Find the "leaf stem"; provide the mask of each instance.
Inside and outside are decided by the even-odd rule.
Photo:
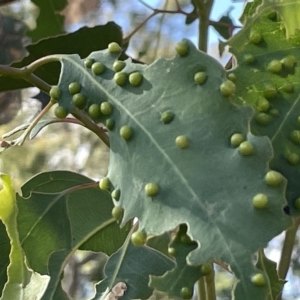
[[[201,51],[206,52],[207,52],[208,40],[208,28],[210,24],[210,20],[209,19],[212,7],[214,1],[212,0],[205,1],[201,0],[195,0],[195,4],[197,8],[197,12],[199,20],[198,35],[198,47]]]
[[[291,259],[292,251],[294,246],[297,230],[300,224],[300,217],[293,219],[293,226],[287,229],[285,233],[285,237],[281,254],[281,256],[278,267],[278,275],[280,279],[285,279],[289,268]],[[280,294],[277,299],[277,300],[281,300],[282,298],[282,294]]]
[[[197,282],[197,299],[200,300],[207,300],[206,297],[206,293],[205,280],[203,275]]]
[[[206,290],[206,294],[207,300],[214,300],[216,299],[215,282],[215,276],[214,265],[215,264],[211,263],[211,272],[207,275],[205,277]]]
[[[74,111],[72,113],[73,116],[84,124],[84,126],[93,132],[109,147],[110,147],[109,137],[108,136],[104,128],[100,127],[89,119],[87,116],[80,111],[78,110]]]

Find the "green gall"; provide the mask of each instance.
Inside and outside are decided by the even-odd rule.
[[[270,108],[269,114],[270,116],[275,117],[279,116],[279,112],[278,109],[274,108],[272,108],[271,110]]]
[[[60,98],[61,94],[61,91],[59,87],[57,86],[52,86],[49,92],[49,94],[51,98],[52,99],[56,101]]]
[[[159,191],[159,186],[155,183],[151,183],[153,182],[146,184],[144,189],[146,196],[153,197],[157,195]]]
[[[271,122],[272,118],[269,114],[263,113],[257,113],[254,118],[255,122],[260,125],[264,125],[264,126],[269,124]]]
[[[228,74],[227,78],[232,81],[234,81],[232,82],[236,81],[236,75],[233,73],[229,73],[231,74]]]
[[[272,21],[276,21],[277,17],[277,15],[276,11],[272,10],[274,11],[272,11],[267,14],[267,18]]]
[[[168,124],[173,121],[175,114],[170,111],[164,111],[161,115],[161,120],[162,120],[164,124]]]
[[[290,135],[290,137],[291,141],[292,141],[296,144],[300,144],[300,131],[298,130],[293,130]]]
[[[292,165],[298,165],[300,160],[299,155],[295,153],[291,153],[289,154],[288,154],[286,158],[288,162]]]
[[[266,99],[270,100],[276,97],[277,93],[277,89],[276,86],[271,83],[266,83],[264,86],[263,94]]]
[[[69,84],[68,88],[71,95],[73,95],[79,93],[81,89],[81,84],[77,82],[73,82]]]
[[[120,199],[121,192],[120,189],[116,189],[112,191],[111,196],[111,197],[117,201]]]
[[[245,54],[243,59],[245,64],[247,65],[251,65],[256,62],[256,58],[251,54]]]
[[[262,287],[266,285],[266,280],[264,275],[260,273],[258,273],[256,274],[251,277],[251,281],[254,285],[258,287]]]
[[[114,128],[115,123],[113,119],[107,119],[105,123],[106,128],[110,130],[113,130]]]
[[[121,137],[125,140],[127,140],[131,139],[133,133],[131,127],[130,127],[126,125],[121,127],[119,132]]]
[[[94,62],[94,59],[90,58],[86,58],[84,61],[84,63],[86,67],[87,68],[91,68]]]
[[[119,72],[125,68],[126,64],[124,61],[123,61],[117,60],[119,61],[115,61],[113,65],[113,68],[115,72]]]
[[[293,93],[294,91],[294,87],[293,83],[292,83],[288,81],[287,81],[281,86],[281,90],[288,93]]]
[[[190,237],[189,238],[188,234],[184,233],[186,234],[182,234],[180,237],[180,241],[185,244],[189,244],[193,242],[192,241]]]
[[[127,75],[125,73],[121,72],[117,72],[116,74],[115,72],[114,79],[115,83],[120,86],[122,86],[126,83],[127,79]]]
[[[235,85],[232,81],[228,80],[227,80],[221,84],[220,87],[221,94],[226,97],[228,97],[232,96],[235,91]]]
[[[281,62],[285,68],[290,69],[292,69],[294,66],[296,62],[296,60],[295,56],[291,55],[284,57],[281,61]]]
[[[235,133],[237,134],[233,134],[230,139],[231,146],[236,147],[238,147],[241,143],[245,141],[245,139],[243,135],[239,133]]]
[[[265,176],[265,182],[270,186],[277,186],[282,182],[283,178],[281,174],[279,172],[271,170],[270,172],[269,170]]]
[[[102,190],[110,190],[110,181],[108,177],[106,177],[102,178],[99,182],[99,188]]]
[[[182,41],[178,43],[177,43],[175,47],[175,49],[178,55],[183,56],[187,56],[188,54],[188,52],[189,48],[187,43],[183,41]]]
[[[248,141],[246,141],[242,142],[239,146],[239,150],[238,148],[240,154],[244,156],[248,156],[253,154],[254,152],[254,148],[252,144]]]
[[[300,116],[298,116],[297,119],[297,123],[300,124]]]
[[[183,135],[179,135],[181,136],[176,137],[175,142],[178,147],[182,149],[187,148],[189,145],[189,141],[187,137]]]
[[[102,114],[106,115],[110,115],[112,113],[113,107],[111,103],[107,102],[102,102],[100,106],[100,110]]]
[[[260,97],[257,101],[256,106],[256,110],[260,112],[265,112],[269,110],[270,106],[270,104],[268,100],[262,97]]]
[[[78,93],[74,95],[73,94],[72,101],[73,103],[77,108],[82,109],[85,107],[87,102],[85,96],[83,94],[79,93]]]
[[[169,247],[168,250],[168,254],[171,256],[175,256],[176,252],[176,249],[173,247]]]
[[[100,106],[97,104],[92,104],[88,109],[88,113],[90,116],[91,117],[94,119],[98,119],[101,115]]]
[[[182,287],[180,291],[180,296],[181,294],[182,299],[191,299],[193,295],[193,291],[190,288],[186,287]]]
[[[203,264],[201,266],[201,273],[205,276],[210,274],[212,270],[211,264],[207,263]]]
[[[66,118],[67,114],[68,116],[68,111],[62,106],[57,106],[54,111],[54,115],[58,118],[61,119]]]
[[[134,72],[129,75],[129,81],[131,85],[136,86],[140,86],[143,80],[143,75],[139,72]]]
[[[105,65],[99,62],[95,62],[95,64],[94,62],[91,68],[92,72],[96,75],[99,75],[103,73],[105,69]]]
[[[124,212],[123,208],[120,206],[115,206],[112,210],[112,216],[116,221],[120,221],[122,219]]]
[[[267,207],[268,203],[268,199],[266,195],[261,193],[256,195],[255,195],[252,200],[253,207],[257,209],[263,209]]]
[[[297,198],[294,203],[294,207],[298,210],[300,210],[300,198]]]
[[[194,80],[198,85],[202,85],[204,82],[205,84],[205,82],[207,78],[207,76],[205,72],[197,72],[194,76]]]
[[[282,69],[282,63],[278,60],[272,60],[267,66],[267,70],[270,72],[275,73],[273,74],[278,74]]]
[[[113,42],[109,44],[108,47],[108,51],[111,53],[119,53],[121,50],[121,48],[119,44],[115,42]]]
[[[145,245],[145,244],[147,240],[147,234],[143,231],[138,231],[140,230],[136,231],[131,235],[131,239],[132,243],[136,246],[141,246]]]
[[[262,36],[259,31],[258,31],[254,29],[252,30],[251,31],[249,37],[250,42],[254,44],[259,44],[262,40]]]

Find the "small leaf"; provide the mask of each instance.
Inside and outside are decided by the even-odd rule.
[[[222,25],[218,24],[214,24],[212,25],[219,34],[226,40],[230,38],[232,34],[231,35],[230,27],[229,27]],[[224,23],[224,24],[228,24],[229,26],[233,25],[233,23],[232,19],[229,15],[228,12],[227,14],[222,16],[217,22]]]

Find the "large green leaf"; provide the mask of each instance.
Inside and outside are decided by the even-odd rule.
[[[299,142],[292,136],[300,133],[299,113],[300,109],[300,72],[299,63],[300,59],[299,46],[299,39],[296,34],[288,40],[286,37],[286,32],[281,22],[277,22],[276,14],[273,10],[267,9],[263,10],[263,5],[260,9],[261,13],[249,18],[247,23],[241,32],[238,33],[229,43],[231,51],[236,57],[238,65],[233,71],[237,79],[236,84],[237,88],[234,100],[237,103],[243,103],[250,104],[257,110],[255,118],[251,125],[254,133],[270,137],[274,150],[274,157],[270,163],[271,168],[281,172],[288,180],[286,194],[291,212],[296,213],[294,206],[294,202],[300,195],[299,175],[300,167],[300,153]],[[282,70],[277,73],[273,73],[267,69],[270,62],[275,60],[279,61],[291,55],[298,61],[290,67],[282,66]],[[256,44],[249,42],[250,33],[255,30],[261,34],[262,40]],[[266,94],[270,89],[270,85],[274,90],[274,97]],[[245,58],[251,54],[254,59],[253,63],[249,64],[249,60]],[[261,105],[263,103],[268,105]]]
[[[96,26],[92,28],[84,27],[75,32],[42,40],[35,44],[29,45],[26,49],[29,54],[22,61],[14,63],[10,66],[20,68],[28,65],[34,61],[45,56],[53,54],[68,54],[77,53],[81,57],[85,57],[93,51],[105,49],[109,43],[114,42],[122,43],[122,32],[120,27],[113,22],[110,22],[105,25]],[[54,62],[43,66],[36,70],[35,74],[50,84],[56,84],[58,76],[59,76],[60,68],[59,64]],[[0,91],[4,91],[30,87],[33,85],[23,80],[19,79],[10,80],[11,78],[2,76],[0,79]]]
[[[235,294],[237,299],[265,299],[268,287],[256,288],[249,279],[256,270],[251,261],[251,254],[291,224],[290,218],[283,214],[285,181],[275,187],[268,186],[264,180],[272,154],[272,148],[268,138],[254,136],[249,129],[249,123],[252,113],[251,108],[234,106],[230,100],[221,94],[220,87],[226,80],[226,73],[222,66],[212,58],[198,51],[192,43],[184,40],[189,50],[188,56],[178,56],[169,60],[161,58],[149,66],[136,65],[127,60],[123,71],[126,75],[138,70],[143,76],[143,83],[138,87],[131,85],[128,81],[119,87],[113,79],[115,73],[112,66],[118,55],[107,50],[93,53],[88,57],[104,64],[106,69],[101,75],[95,75],[77,55],[68,56],[64,55],[56,56],[62,63],[62,71],[59,83],[61,94],[59,104],[63,106],[70,112],[76,111],[67,86],[74,81],[81,83],[81,93],[87,97],[86,113],[90,104],[98,104],[109,101],[113,107],[111,116],[103,115],[93,121],[115,120],[115,128],[109,131],[111,150],[108,176],[111,182],[111,190],[116,187],[122,191],[118,204],[124,208],[123,224],[134,217],[138,217],[141,228],[150,234],[160,234],[175,227],[180,223],[188,223],[188,234],[202,246],[190,253],[188,259],[190,263],[197,264],[216,259],[221,260],[229,264],[239,281]],[[254,146],[254,155],[242,156],[237,148],[233,148],[230,143],[231,136],[238,131]],[[265,193],[269,199],[268,209],[263,210],[255,210],[252,204],[252,198],[259,193]],[[144,189],[148,182],[159,185],[159,193],[154,197],[147,196]],[[175,140],[179,135],[185,135],[189,142],[189,147],[182,149],[176,145]],[[170,110],[175,116],[171,123],[165,125],[161,120],[161,113]],[[120,136],[120,129],[126,125],[132,129],[132,136],[128,141]],[[198,85],[194,80],[194,75],[198,72],[206,72],[207,79],[204,84]]]
[[[64,171],[57,171],[39,174],[25,184],[22,188],[23,197],[18,196],[19,215],[17,220],[20,240],[30,267],[41,274],[47,274],[51,276],[48,289],[42,299],[68,299],[60,287],[60,280],[65,265],[69,257],[78,249],[106,252],[109,256],[122,245],[128,233],[129,225],[121,229],[111,216],[113,205],[109,194],[100,190],[93,181],[81,175]]]
[[[153,294],[153,289],[148,284],[150,279],[149,275],[161,275],[174,267],[174,263],[172,260],[161,253],[147,246],[134,246],[128,238],[122,247],[114,254],[110,257],[105,267],[106,278],[96,286],[97,291],[94,300],[98,299],[102,295],[102,299],[104,299],[104,295],[108,294],[117,283],[122,282],[126,283],[127,289],[125,294],[122,298],[122,300],[138,299],[147,299]]]
[[[36,28],[33,30],[28,32],[27,35],[31,38],[33,42],[35,42],[43,38],[44,38],[61,34],[65,32],[64,27],[64,18],[59,12],[64,9],[67,4],[67,0],[31,0],[34,4],[38,6],[39,10],[39,14],[36,23]]]
[[[0,178],[3,184],[3,188],[0,192],[0,219],[3,223],[10,241],[9,263],[7,265],[7,280],[2,291],[1,300],[20,299],[20,300],[41,299],[48,284],[49,280],[49,276],[43,276],[28,269],[25,256],[19,239],[18,226],[17,221],[18,209],[16,203],[16,197],[11,178],[8,175],[0,174]],[[4,242],[5,244],[6,239],[5,237]]]

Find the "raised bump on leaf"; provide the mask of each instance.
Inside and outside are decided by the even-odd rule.
[[[290,139],[296,144],[300,144],[300,130],[293,130],[290,135]]]
[[[120,198],[121,193],[120,189],[116,189],[114,190],[113,190],[111,194],[112,198],[116,200],[117,202]]]
[[[181,136],[177,136],[175,140],[176,145],[180,148],[183,149],[188,147],[189,145],[189,141],[187,137],[183,135],[179,135]]]
[[[79,93],[81,89],[81,84],[77,82],[73,82],[69,84],[68,88],[71,95],[73,95]]]
[[[273,170],[269,170],[265,176],[265,182],[270,186],[277,186],[281,183],[283,179],[282,175],[278,172]]]
[[[127,75],[125,73],[121,72],[117,72],[116,74],[115,72],[114,79],[115,83],[120,86],[122,86],[126,83],[127,79]]]
[[[173,120],[175,115],[170,111],[164,111],[161,115],[161,120],[162,120],[164,124],[168,124]]]
[[[230,141],[231,145],[234,147],[238,147],[241,143],[245,141],[245,139],[243,135],[239,133],[236,133],[232,135]]]
[[[131,239],[132,243],[136,246],[142,246],[146,243],[147,239],[147,233],[146,235],[145,231],[139,230],[137,231],[136,231],[131,235]]]
[[[246,65],[252,65],[254,62],[255,64],[256,58],[251,54],[245,54],[244,57],[244,61]]]
[[[77,108],[82,109],[84,108],[87,102],[85,96],[83,94],[79,93],[78,93],[74,95],[73,94],[72,101],[73,103]]]
[[[261,112],[265,112],[269,110],[270,106],[270,104],[268,100],[262,97],[260,97],[257,101],[256,107],[257,111]]]
[[[246,141],[242,142],[239,146],[239,150],[238,148],[240,154],[242,154],[244,156],[248,156],[253,154],[254,152],[254,148],[252,144],[248,141]]]
[[[102,190],[110,190],[110,181],[108,177],[106,177],[102,178],[99,182],[99,188]]]
[[[273,117],[278,117],[279,115],[279,110],[275,108],[273,108],[269,110],[269,115]]]
[[[61,119],[65,118],[68,114],[68,111],[62,106],[57,106],[54,111],[54,113],[56,117]]]
[[[110,115],[112,113],[113,107],[111,103],[107,102],[102,102],[100,106],[100,110],[102,114],[106,115]]]
[[[266,285],[266,281],[265,277],[262,273],[258,273],[256,274],[251,277],[251,281],[255,286],[262,287]]]
[[[182,41],[180,42],[178,42],[175,47],[176,52],[181,56],[186,56],[188,53],[188,46],[186,42]]]
[[[122,219],[124,212],[123,208],[120,206],[115,206],[112,210],[112,216],[115,220],[120,221]]]
[[[236,81],[236,75],[233,73],[229,73],[231,74],[228,74],[227,78],[232,81],[234,81],[232,82]]]
[[[271,83],[267,83],[264,85],[264,89],[263,93],[265,98],[269,100],[275,98],[277,94],[277,89],[275,85]]]
[[[294,207],[298,210],[300,210],[300,197],[296,199],[294,203]]]
[[[175,256],[176,252],[176,249],[173,247],[169,247],[168,250],[168,254],[171,256]]]
[[[228,80],[224,81],[220,86],[220,90],[222,95],[226,97],[230,97],[235,91],[235,85],[232,81]]]
[[[107,119],[105,123],[105,126],[108,128],[106,129],[113,130],[114,129],[115,121],[112,119]]]
[[[151,182],[146,184],[144,190],[146,195],[150,197],[153,197],[157,195],[159,191],[159,186],[155,183]]]
[[[103,73],[105,69],[105,65],[99,62],[95,62],[94,64],[93,62],[92,68],[91,66],[92,71],[95,75],[99,75]]]
[[[281,86],[281,90],[288,93],[293,93],[294,91],[294,87],[293,83],[292,83],[288,81],[287,81]]]
[[[88,111],[89,115],[93,118],[96,119],[100,117],[101,115],[100,107],[99,105],[94,103],[94,105],[93,103],[90,107],[89,105]]]
[[[252,205],[253,203],[254,208],[261,209],[263,209],[267,207],[268,203],[268,198],[265,194],[261,193],[260,193],[256,195],[255,195],[252,200]]]
[[[193,295],[193,292],[190,288],[186,287],[182,287],[182,288],[180,292],[182,298],[185,299],[191,299]]]
[[[205,82],[207,78],[207,76],[205,72],[197,72],[194,76],[194,80],[198,85],[202,85],[204,82],[205,84]]]
[[[282,69],[282,63],[278,60],[273,60],[267,65],[267,69],[268,71],[273,73],[276,74],[280,73],[280,72]]]
[[[270,115],[263,112],[259,113],[257,113],[254,118],[257,124],[262,125],[268,125],[272,119],[272,117]]]
[[[295,153],[289,153],[286,158],[288,162],[292,165],[298,165],[300,160],[299,155]]]
[[[59,87],[57,86],[52,86],[49,92],[49,94],[51,98],[52,99],[56,101],[60,98],[61,94],[61,91]]]
[[[211,264],[207,263],[203,264],[201,266],[201,273],[206,276],[207,275],[209,275],[211,273],[212,269]]]
[[[133,133],[131,127],[126,125],[124,127],[123,125],[120,129],[120,136],[125,140],[129,140],[132,136]]]
[[[251,31],[249,37],[250,42],[254,44],[259,44],[262,40],[262,36],[260,32],[254,29],[252,30]]]
[[[129,75],[129,81],[131,85],[136,86],[140,86],[143,80],[143,75],[139,72],[134,72]]]
[[[296,62],[296,59],[294,55],[289,55],[285,57],[281,60],[281,62],[285,68],[289,69],[293,68]]]
[[[117,60],[119,61],[115,61],[113,65],[113,68],[115,72],[119,72],[124,69],[124,68],[126,65],[127,64],[123,61]]]
[[[121,50],[121,48],[119,44],[115,42],[113,42],[109,44],[108,47],[108,51],[111,53],[119,53]]]
[[[87,68],[91,68],[94,62],[94,59],[90,58],[86,58],[84,61],[84,63],[86,67]]]

